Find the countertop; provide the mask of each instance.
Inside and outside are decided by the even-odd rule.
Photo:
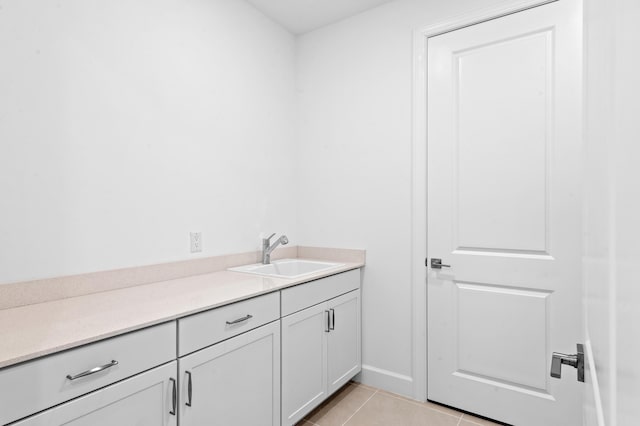
[[[339,273],[363,267],[365,263],[341,262],[343,266],[293,279],[275,278],[230,271],[221,271],[63,299],[8,309],[0,310],[0,368],[34,359],[39,357],[118,335],[264,294]]]

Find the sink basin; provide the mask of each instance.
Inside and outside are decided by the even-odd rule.
[[[306,275],[336,268],[345,264],[296,259],[283,259],[274,261],[269,264],[265,265],[261,263],[229,268],[230,271],[241,272],[267,276],[285,278],[297,278]]]

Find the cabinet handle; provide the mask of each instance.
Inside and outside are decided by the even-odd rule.
[[[331,314],[331,325],[329,329],[331,330],[335,330],[335,311],[332,307],[330,310]]]
[[[188,381],[187,388],[188,398],[186,402],[186,406],[191,407],[192,405],[192,376],[191,372],[187,371],[185,372],[188,376]]]
[[[101,366],[95,367],[86,371],[79,373],[75,375],[67,375],[66,378],[71,381],[75,380],[82,377],[89,376],[112,367],[116,365],[118,365],[118,361],[114,360],[113,360],[109,363]]]
[[[240,323],[248,320],[254,317],[248,313],[245,317],[239,318],[235,320],[231,321],[226,321],[227,326],[228,325],[232,325]]]
[[[326,319],[326,325],[325,332],[329,333],[331,329],[330,326],[330,312],[326,310],[325,309]]]
[[[177,395],[177,384],[175,379],[171,378],[169,379],[172,383],[172,410],[170,410],[169,414],[174,416],[176,415]]]

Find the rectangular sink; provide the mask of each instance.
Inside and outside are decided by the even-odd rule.
[[[230,271],[241,272],[266,276],[284,278],[296,278],[310,274],[324,271],[343,266],[345,264],[296,259],[283,259],[274,261],[266,265],[261,263],[229,268]]]

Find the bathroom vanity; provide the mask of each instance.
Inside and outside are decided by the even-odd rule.
[[[0,401],[0,424],[31,426],[67,424],[101,426],[118,424],[155,425],[290,425],[296,423],[361,370],[360,321],[360,269],[364,263],[346,262],[335,268],[294,278],[279,278],[229,271],[220,272],[0,311],[3,328],[8,329],[6,320],[24,318],[25,348],[32,342],[35,352],[17,355],[9,350],[0,353],[2,394]],[[45,314],[56,313],[48,324],[32,325],[38,306]],[[40,357],[36,347],[50,353]]]

